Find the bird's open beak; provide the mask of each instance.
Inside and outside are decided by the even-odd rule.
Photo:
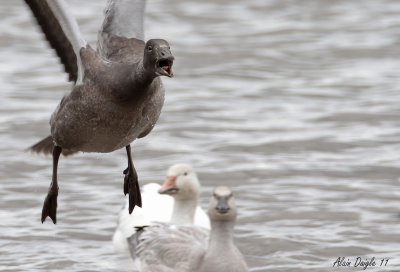
[[[160,193],[158,194],[163,194],[172,195],[178,192],[179,190],[180,189],[176,187],[176,181],[177,177],[175,176],[168,176],[165,180],[158,192]]]
[[[168,49],[162,49],[161,53],[161,57],[157,62],[157,73],[160,75],[168,76],[169,77],[173,77],[174,75],[172,69],[174,58],[171,53]]]

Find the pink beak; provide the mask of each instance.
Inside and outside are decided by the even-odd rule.
[[[168,176],[165,180],[158,192],[160,193],[158,194],[167,194],[169,195],[174,194],[179,190],[176,186],[176,181],[177,177],[175,176]]]

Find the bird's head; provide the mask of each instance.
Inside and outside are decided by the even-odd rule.
[[[170,195],[175,198],[184,200],[191,199],[197,199],[199,192],[200,184],[198,180],[197,176],[191,166],[184,164],[175,164],[169,168],[167,172],[167,176],[159,191],[160,194],[165,194]]]
[[[237,215],[235,202],[233,196],[231,189],[225,186],[218,186],[214,191],[209,205],[208,212],[209,217],[213,221],[235,221]]]
[[[172,67],[174,59],[174,57],[171,52],[168,42],[162,39],[152,39],[146,42],[144,53],[144,66],[146,70],[153,72],[155,76],[164,76],[173,77]]]

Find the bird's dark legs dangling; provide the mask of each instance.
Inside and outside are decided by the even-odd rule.
[[[49,188],[48,193],[45,199],[42,210],[41,222],[43,223],[45,220],[48,215],[52,220],[55,225],[56,223],[56,212],[57,208],[58,186],[57,176],[58,162],[60,155],[62,151],[62,148],[58,146],[54,146],[53,149],[53,164],[52,181]]]
[[[131,214],[135,206],[143,207],[142,206],[141,194],[138,182],[138,178],[137,173],[133,164],[131,153],[131,146],[127,144],[126,148],[128,160],[128,168],[123,171],[123,174],[125,174],[124,183],[124,195],[129,194],[129,213]]]

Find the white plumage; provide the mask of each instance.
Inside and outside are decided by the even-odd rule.
[[[136,207],[131,215],[128,212],[128,199],[119,214],[118,223],[117,227],[113,236],[113,244],[115,252],[122,254],[129,254],[128,244],[126,239],[136,232],[135,226],[147,226],[152,225],[156,222],[168,222],[180,225],[195,225],[210,229],[210,224],[207,214],[198,206],[199,182],[196,174],[189,165],[181,164],[177,164],[170,167],[168,171],[166,180],[162,186],[153,182],[142,187],[142,194],[143,208]],[[175,179],[174,184],[170,184],[171,179]],[[158,193],[161,190],[167,191],[162,194]]]

